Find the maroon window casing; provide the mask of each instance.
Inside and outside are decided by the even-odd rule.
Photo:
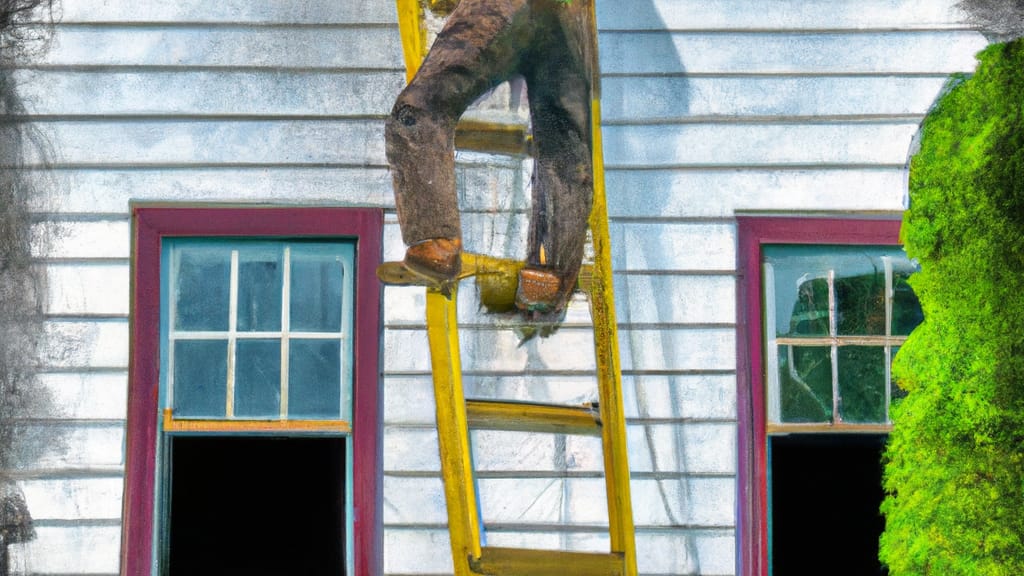
[[[737,575],[742,576],[768,576],[768,503],[763,352],[761,246],[769,244],[859,245],[895,245],[899,243],[900,220],[896,217],[854,218],[748,217],[737,217],[738,232],[737,341],[737,407],[738,429],[737,508]]]
[[[380,361],[381,289],[374,272],[382,254],[383,215],[380,209],[359,208],[175,207],[138,205],[133,207],[132,270],[129,378],[124,501],[120,573],[125,576],[150,575],[153,557],[156,450],[159,410],[161,245],[163,237],[286,237],[355,238],[356,242],[352,445],[353,449],[354,564],[356,576],[379,576],[382,564],[381,395]]]

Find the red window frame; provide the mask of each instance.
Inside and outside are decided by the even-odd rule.
[[[159,411],[158,400],[159,387],[161,242],[164,237],[224,237],[241,236],[344,237],[357,239],[356,253],[353,392],[353,433],[354,563],[357,576],[379,576],[382,564],[381,388],[380,367],[381,288],[374,271],[382,256],[383,211],[367,208],[176,207],[139,205],[132,208],[132,289],[128,405],[125,458],[125,481],[120,574],[134,576],[151,573],[153,556],[156,447]]]
[[[762,245],[774,244],[857,245],[899,245],[900,218],[896,215],[883,217],[818,218],[741,216],[737,218],[738,236],[738,268],[740,276],[737,288],[737,413],[738,420],[737,517],[737,574],[744,576],[768,576],[768,503],[764,366],[763,362]]]

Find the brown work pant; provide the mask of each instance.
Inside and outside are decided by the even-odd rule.
[[[591,143],[591,104],[592,44],[589,0],[573,0],[569,5],[553,0],[462,0],[449,17],[414,79],[398,98],[386,126],[387,157],[392,169],[399,222],[406,245],[433,238],[461,238],[454,166],[454,126],[467,107],[492,88],[516,75],[522,75],[527,85],[535,152],[528,262],[540,266],[543,245],[546,262],[571,287],[579,270],[593,194]]]

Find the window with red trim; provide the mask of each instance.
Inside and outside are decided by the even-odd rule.
[[[889,408],[901,396],[890,377],[891,358],[922,318],[920,307],[906,280],[916,268],[898,245],[899,220],[772,218],[738,218],[742,277],[739,293],[740,326],[738,379],[740,404],[739,520],[739,574],[759,576],[827,572],[831,574],[884,574],[877,558],[877,539],[885,524],[878,510],[881,500],[881,454],[890,425]]]
[[[140,206],[134,209],[132,350],[130,371],[122,564],[122,574],[267,573],[380,574],[381,560],[379,372],[380,290],[373,271],[380,260],[382,218],[379,210],[331,208],[185,208]]]

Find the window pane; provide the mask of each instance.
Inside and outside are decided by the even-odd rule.
[[[924,318],[920,303],[911,288],[908,281],[911,271],[894,271],[892,334],[897,335],[909,335],[912,330],[922,322]]]
[[[852,346],[839,347],[838,358],[839,386],[841,401],[840,413],[843,421],[853,423],[885,423],[886,360],[884,347]]]
[[[281,326],[282,272],[283,262],[281,249],[260,249],[250,248],[239,251],[239,263],[237,329],[241,331],[279,331]]]
[[[230,250],[223,248],[189,246],[176,249],[176,265],[174,269],[174,282],[175,308],[174,329],[180,331],[213,330],[227,330],[229,317],[230,257]]]
[[[280,408],[281,344],[279,340],[239,340],[237,344],[235,378],[235,416],[246,418],[275,418],[280,416]]]
[[[224,418],[226,411],[227,340],[179,340],[174,343],[174,369],[173,410],[176,417],[189,418]]]
[[[832,418],[832,373],[831,348],[819,346],[790,346],[784,345],[779,347],[778,355],[781,419],[785,422],[830,422]]]
[[[786,303],[792,311],[786,336],[825,336],[829,334],[829,290],[827,278],[815,278],[803,281],[797,287],[795,301]]]
[[[837,327],[839,335],[884,335],[886,331],[885,285],[886,279],[884,265],[880,258],[865,255],[858,258],[850,258],[848,262],[840,263],[841,268],[837,269],[835,282],[837,314]]]
[[[288,415],[292,418],[325,419],[337,419],[341,417],[340,405],[341,343],[337,340],[311,340],[295,339],[290,341],[289,368],[289,404]]]
[[[343,257],[337,247],[316,245],[293,245],[291,259],[291,301],[290,305],[291,321],[291,329],[297,331],[341,332],[342,315]]]

